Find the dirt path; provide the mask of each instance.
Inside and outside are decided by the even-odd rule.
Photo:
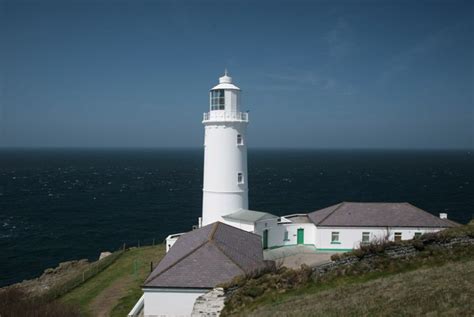
[[[117,303],[118,303],[119,299],[126,295],[128,289],[133,286],[133,276],[127,276],[129,277],[119,279],[113,283],[108,287],[101,292],[90,304],[90,311],[93,316],[102,317],[109,317],[110,313]]]

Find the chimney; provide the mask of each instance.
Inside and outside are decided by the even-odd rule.
[[[439,216],[440,219],[448,219],[448,217],[447,213],[440,213]]]

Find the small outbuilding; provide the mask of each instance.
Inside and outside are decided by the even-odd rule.
[[[166,255],[145,281],[142,287],[144,292],[143,301],[144,316],[190,316],[196,298],[213,289],[216,285],[230,280],[234,277],[261,269],[265,266],[260,236],[220,222],[216,222],[184,234],[182,234]]]

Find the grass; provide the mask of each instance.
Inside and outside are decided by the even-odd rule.
[[[150,262],[157,263],[165,255],[165,247],[163,245],[134,248],[127,251],[112,264],[99,274],[60,298],[60,301],[67,304],[76,305],[80,308],[82,314],[86,316],[123,316],[127,314],[141,295],[142,294],[140,286],[143,282],[150,272]]]
[[[0,290],[0,316],[4,317],[15,316],[53,317],[61,317],[65,316],[72,317],[80,317],[81,315],[79,309],[56,301],[52,301],[44,297],[31,297],[30,294],[25,292],[25,290],[19,287],[11,287]]]
[[[422,315],[439,316],[471,316],[474,312],[472,301],[474,297],[474,260],[470,260],[446,264],[439,267],[422,268],[417,270],[396,274],[363,282],[347,281],[337,283],[331,287],[309,290],[301,290],[295,294],[287,294],[276,299],[271,302],[261,305],[253,311],[242,311],[234,315],[241,316],[394,316],[418,316]]]
[[[224,308],[223,315],[245,316],[249,315],[303,316],[417,315],[422,314],[465,315],[474,316],[474,307],[471,303],[474,294],[474,290],[471,286],[474,281],[474,246],[461,246],[453,248],[426,247],[414,257],[394,260],[384,256],[380,249],[385,247],[381,245],[373,250],[367,248],[363,253],[379,254],[376,258],[372,258],[372,265],[362,262],[346,267],[341,267],[325,275],[312,275],[308,267],[297,270],[281,268],[253,277],[238,277],[223,288],[234,289]],[[437,241],[463,236],[474,237],[474,226],[468,225],[424,238]],[[420,241],[407,241],[403,244],[418,244]],[[413,302],[414,298],[420,301]]]

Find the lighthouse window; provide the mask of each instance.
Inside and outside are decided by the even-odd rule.
[[[243,140],[242,135],[238,134],[237,137],[237,145],[243,145]]]
[[[244,173],[238,173],[238,179],[237,177],[238,183],[238,184],[242,184],[244,183],[243,174]]]
[[[212,90],[211,93],[211,110],[225,110],[225,103],[224,90]]]

